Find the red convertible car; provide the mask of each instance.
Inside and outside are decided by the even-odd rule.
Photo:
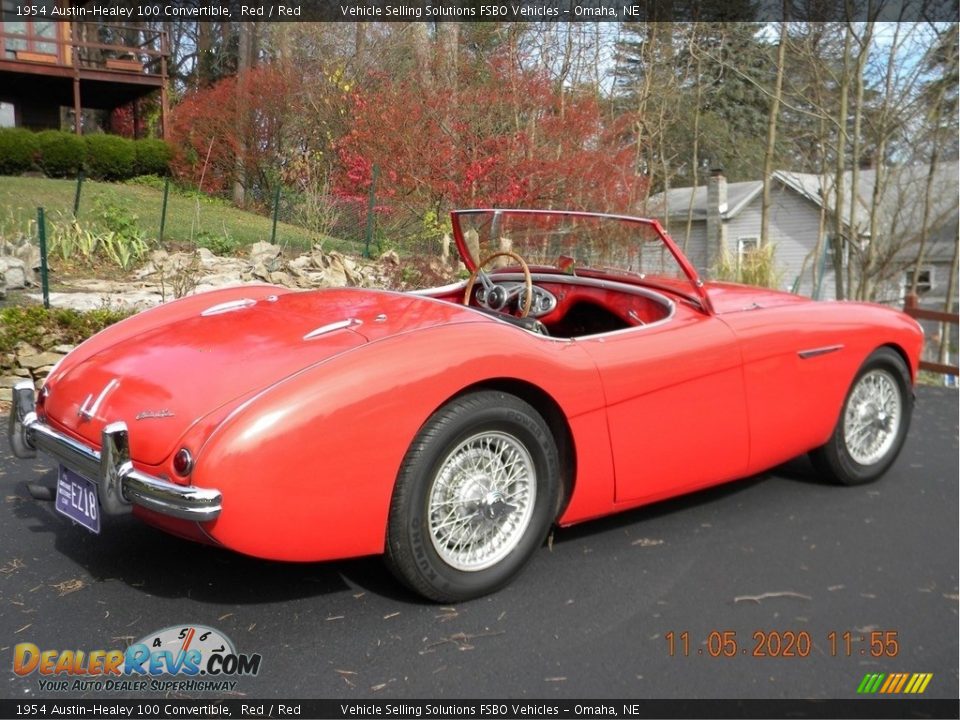
[[[916,322],[900,312],[869,304],[812,301],[786,293],[702,280],[658,223],[647,219],[577,212],[484,209],[453,213],[454,236],[470,275],[468,281],[411,294],[350,288],[297,292],[274,286],[246,286],[188,297],[133,316],[84,342],[53,370],[37,396],[29,382],[15,388],[9,427],[11,446],[20,458],[46,452],[58,465],[56,509],[96,533],[116,513],[130,513],[170,533],[262,558],[313,561],[383,553],[395,574],[412,589],[439,602],[462,600],[494,591],[512,579],[543,542],[553,523],[565,526],[761,472],[808,451],[822,474],[847,485],[875,480],[895,461],[909,427],[922,333]]]

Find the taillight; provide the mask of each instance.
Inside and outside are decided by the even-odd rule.
[[[176,454],[173,460],[173,467],[176,473],[181,476],[188,476],[193,468],[193,459],[191,453],[185,448],[181,448]]]

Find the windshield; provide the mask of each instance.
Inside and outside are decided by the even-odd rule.
[[[561,211],[506,210],[482,209],[453,212],[453,227],[459,249],[466,265],[471,270],[491,254],[506,250],[519,254],[533,270],[547,269],[588,276],[604,275],[619,280],[657,286],[684,295],[705,307],[704,296],[696,273],[656,221],[623,216]],[[488,271],[510,264],[509,259],[499,258]]]

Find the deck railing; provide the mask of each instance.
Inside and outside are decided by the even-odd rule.
[[[918,306],[918,297],[912,293],[907,295],[904,301],[904,312],[914,318],[920,320],[928,320],[943,323],[951,323],[958,326],[959,314],[923,309]],[[919,366],[921,370],[925,370],[936,373],[951,375],[960,375],[960,367],[937,362],[921,361]]]
[[[33,64],[44,64],[89,69],[116,71],[165,76],[168,42],[164,31],[125,25],[109,24],[86,24],[82,32],[79,23],[70,23],[70,37],[48,37],[35,34],[22,34],[0,31],[0,59],[4,59],[9,40],[25,41],[26,48],[13,50],[16,54],[15,60]],[[95,32],[98,38],[101,29],[136,39],[125,39],[121,42],[104,42],[82,39],[83,34]],[[56,53],[50,53],[36,50],[55,45]]]

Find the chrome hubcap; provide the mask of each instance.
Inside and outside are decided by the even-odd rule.
[[[435,477],[428,501],[430,539],[438,555],[450,566],[460,571],[478,571],[493,566],[511,552],[521,540],[530,522],[536,498],[536,477],[532,457],[525,447],[513,436],[500,432],[484,432],[473,436],[456,446],[443,460]]]
[[[844,439],[847,450],[852,458],[861,465],[869,465],[880,461],[892,447],[897,437],[902,415],[900,388],[892,375],[885,370],[877,369],[866,373],[856,384],[846,406],[844,418]]]

